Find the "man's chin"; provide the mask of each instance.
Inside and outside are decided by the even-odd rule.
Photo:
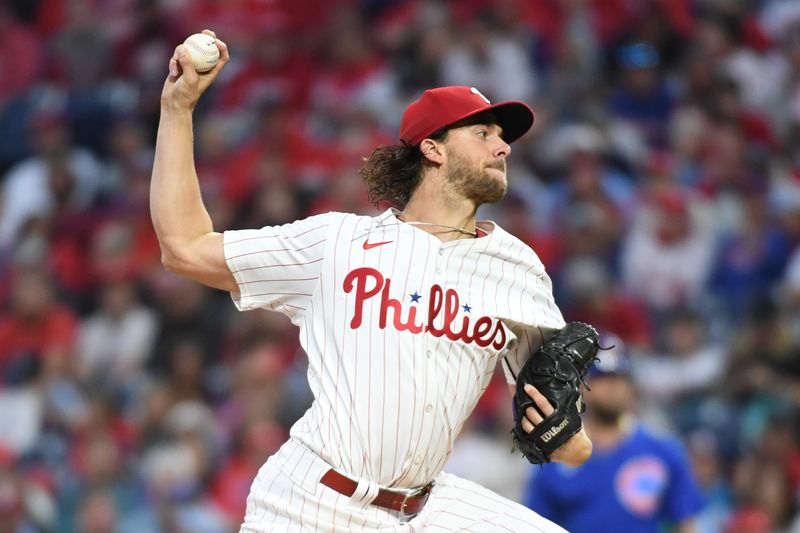
[[[497,187],[487,188],[478,194],[476,200],[480,203],[494,203],[498,202],[503,199],[508,189],[504,186],[502,187]]]
[[[487,173],[488,181],[485,188],[482,201],[485,203],[493,203],[502,200],[505,196],[508,188],[505,171],[492,168],[488,168]]]

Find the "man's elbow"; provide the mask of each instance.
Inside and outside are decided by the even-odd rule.
[[[173,257],[173,256],[166,253],[162,252],[161,257],[161,263],[165,270],[175,273],[177,272],[177,263]]]
[[[187,270],[186,266],[187,266],[179,247],[161,242],[161,264],[167,271],[178,274],[185,274]]]

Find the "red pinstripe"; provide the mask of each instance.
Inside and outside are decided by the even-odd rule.
[[[287,263],[266,265],[260,266],[255,266],[232,271],[233,274],[248,271],[260,269],[271,268],[291,267],[296,266],[302,266],[321,262],[325,258],[320,258],[305,262]]]
[[[245,256],[264,254],[289,251],[293,252],[297,252],[309,249],[326,242],[326,238],[316,242],[300,248],[290,248],[268,249],[256,250],[242,254],[230,256],[229,257],[230,260],[237,259],[241,257],[247,257]]]
[[[232,245],[251,240],[258,240],[270,238],[274,238],[293,239],[298,238],[312,232],[316,231],[320,229],[326,228],[327,224],[323,224],[307,230],[293,236],[284,235],[279,233],[271,235],[262,235],[250,237],[243,238],[235,240],[227,241],[225,245]]]

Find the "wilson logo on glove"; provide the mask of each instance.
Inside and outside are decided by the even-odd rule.
[[[542,439],[544,442],[548,442],[559,433],[566,427],[569,421],[565,419],[561,424],[549,430],[542,434]]]

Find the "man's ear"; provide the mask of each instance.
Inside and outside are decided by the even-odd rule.
[[[420,149],[424,157],[429,161],[438,165],[442,164],[444,162],[443,149],[443,144],[428,138],[425,138],[420,144]]]

